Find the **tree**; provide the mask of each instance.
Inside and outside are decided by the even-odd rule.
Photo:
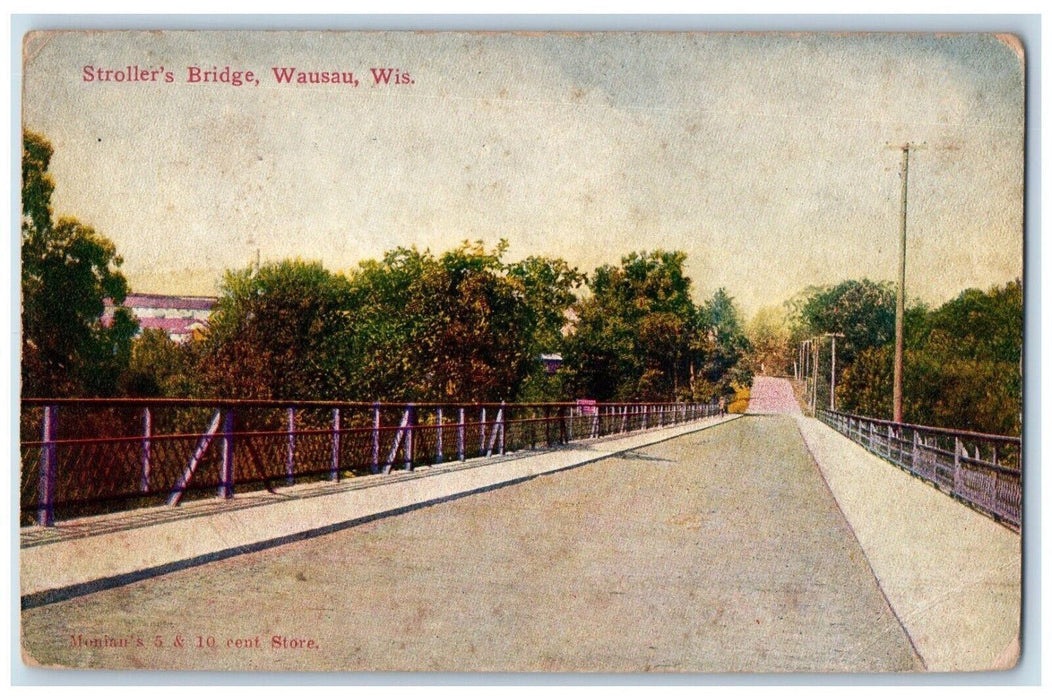
[[[130,357],[130,346],[138,326],[127,310],[118,307],[109,326],[102,323],[105,298],[120,306],[129,288],[119,269],[122,263],[113,243],[90,227],[68,216],[53,222],[51,200],[54,184],[47,170],[54,150],[43,136],[26,131],[23,137],[21,249],[22,263],[22,391],[25,396],[105,395],[116,393],[120,376]]]
[[[519,286],[531,318],[530,324],[532,340],[539,352],[555,352],[560,350],[563,342],[563,330],[567,323],[567,312],[577,300],[575,292],[587,279],[584,275],[561,259],[538,256],[531,256],[521,261],[507,265],[507,274],[510,281]]]
[[[468,242],[439,256],[412,248],[399,248],[386,254],[381,261],[364,261],[352,275],[354,341],[348,348],[349,361],[357,367],[356,384],[364,395],[395,400],[472,401],[514,400],[530,372],[539,367],[539,350],[544,337],[550,340],[566,294],[564,287],[572,286],[576,273],[560,261],[546,261],[536,258],[509,267],[501,261],[507,245],[503,241],[491,252],[480,242]]]
[[[759,309],[747,325],[745,332],[752,348],[749,360],[749,365],[754,373],[774,375],[791,374],[795,355],[788,320],[783,309],[775,306],[767,306]]]
[[[1021,280],[1017,279],[1003,286],[995,287],[987,291],[968,289],[930,314],[926,331],[929,337],[928,343],[967,359],[1000,362],[1017,365],[1021,361],[1024,319],[1023,314],[1023,300]]]
[[[683,272],[684,253],[658,250],[650,252],[634,252],[622,258],[620,266],[604,265],[596,269],[588,284],[591,294],[574,308],[577,319],[573,333],[567,340],[567,360],[578,394],[601,400],[660,399],[673,397],[681,381],[686,384],[687,378],[681,368],[693,326],[695,309],[690,295],[691,281]]]
[[[227,272],[203,342],[201,368],[205,390],[212,396],[264,399],[327,399],[348,398],[344,382],[346,369],[339,354],[342,338],[348,333],[346,317],[350,312],[350,289],[347,279],[328,272],[319,262],[286,261]]]
[[[161,329],[146,329],[133,341],[128,368],[121,381],[122,394],[135,397],[160,397],[183,398],[200,394],[198,366],[198,342],[176,343]]]
[[[1023,314],[1021,283],[1017,280],[986,291],[970,289],[933,311],[923,307],[909,308],[906,319],[906,349],[903,375],[904,421],[962,430],[1018,435],[1021,429],[1022,391],[1021,365]],[[838,386],[838,401],[843,410],[881,418],[891,418],[891,402],[893,347],[887,344],[863,350],[845,370]]]
[[[563,367],[551,374],[539,360],[542,354],[565,354],[565,334],[571,318],[570,310],[577,299],[575,292],[585,281],[586,276],[561,259],[538,256],[531,256],[521,261],[507,265],[508,279],[520,288],[526,305],[529,319],[528,338],[530,354],[534,359],[519,389],[517,398],[521,401],[532,402],[565,400],[569,397],[566,383],[569,374]]]
[[[590,296],[576,304],[574,331],[566,340],[568,362],[577,394],[603,400],[645,400],[710,399],[726,389],[747,345],[733,301],[722,289],[701,309],[692,300],[691,280],[684,273],[685,253],[658,250],[631,254],[622,258],[620,266],[605,265],[598,268],[589,281]]]
[[[847,280],[831,287],[821,287],[811,289],[795,315],[796,336],[802,338],[829,333],[841,333],[844,337],[837,342],[838,363],[851,364],[858,353],[868,348],[878,347],[894,340],[895,312],[895,292],[891,283],[864,280]]]
[[[439,256],[412,248],[395,248],[379,260],[365,260],[346,276],[331,274],[318,263],[287,261],[227,273],[203,346],[200,364],[206,393],[251,398],[303,398],[404,401],[482,401],[515,400],[526,379],[540,368],[539,348],[558,339],[560,321],[581,275],[561,261],[533,257],[511,266],[502,262],[505,242],[488,251],[481,242],[467,242]],[[142,345],[143,364],[150,355],[170,354],[171,347]]]
[[[733,394],[732,382],[747,386],[751,383],[752,373],[743,361],[751,348],[743,329],[739,311],[725,289],[721,288],[698,310],[699,326],[702,330],[696,343],[702,359],[701,374],[707,388],[706,393],[714,392],[723,395]]]

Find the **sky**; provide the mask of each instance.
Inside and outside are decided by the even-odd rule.
[[[44,135],[53,144],[54,213],[75,216],[115,242],[134,292],[216,294],[225,269],[291,257],[321,261],[332,271],[346,271],[399,245],[444,251],[467,239],[509,243],[509,261],[535,254],[561,257],[586,272],[637,250],[683,250],[699,301],[724,286],[748,314],[791,297],[806,286],[863,277],[891,280],[897,274],[902,142],[923,144],[910,158],[907,263],[907,299],[939,304],[969,287],[987,288],[1023,275],[1023,52],[1011,39],[981,34],[540,34],[196,31],[30,34],[24,45],[23,126]],[[278,84],[273,69],[353,72],[359,86]],[[259,84],[189,83],[190,67],[222,69],[253,71]],[[157,71],[157,82],[85,80],[86,74],[129,67]],[[406,84],[374,85],[373,68],[398,68]]]

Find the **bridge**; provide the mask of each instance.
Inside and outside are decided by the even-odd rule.
[[[405,410],[373,424],[306,429],[295,449],[310,451],[315,478],[280,481],[294,430],[257,433],[261,461],[280,465],[256,479],[264,487],[235,493],[233,460],[252,440],[224,443],[212,465],[202,451],[199,478],[226,497],[62,516],[62,508],[82,507],[86,499],[63,501],[52,482],[63,463],[52,439],[23,444],[23,457],[41,465],[38,480],[22,486],[29,513],[43,518],[22,528],[21,562],[23,655],[33,663],[74,667],[264,670],[813,672],[958,671],[1010,668],[1019,656],[1021,558],[1018,499],[1018,444],[968,434],[934,437],[914,427],[863,424],[858,417],[801,415],[788,379],[757,377],[747,415],[727,415],[714,407],[603,405],[539,409],[511,419],[511,407],[492,407],[486,417],[421,418],[426,407]],[[359,454],[363,475],[332,480],[326,477],[333,446]],[[150,433],[126,438],[128,462],[141,472],[144,443],[153,451],[164,441]],[[160,453],[151,452],[154,468],[142,496],[170,497],[184,470],[153,487]],[[191,467],[208,432],[178,438]],[[221,409],[212,436],[218,442],[231,437]],[[81,460],[97,449],[77,442]]]

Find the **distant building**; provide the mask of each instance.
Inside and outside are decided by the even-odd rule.
[[[199,336],[206,327],[209,317],[217,299],[213,297],[193,296],[174,296],[154,294],[127,294],[123,305],[128,308],[143,330],[150,329],[162,329],[174,342],[185,342]],[[111,321],[115,306],[107,298],[102,321],[107,324]]]
[[[546,353],[540,355],[540,361],[544,366],[547,374],[555,374],[561,366],[563,362],[563,357],[559,354],[550,354]]]

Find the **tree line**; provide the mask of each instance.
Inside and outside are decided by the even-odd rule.
[[[936,308],[920,302],[907,307],[904,322],[903,420],[910,423],[999,434],[1020,435],[1022,418],[1023,293],[1020,279],[985,290],[969,289]],[[762,309],[746,328],[755,351],[748,363],[758,371],[763,364],[768,374],[792,373],[800,341],[827,333],[838,333],[836,406],[839,410],[883,419],[891,419],[896,295],[893,284],[862,279],[804,290],[780,309]]]
[[[440,254],[401,246],[340,274],[312,261],[283,260],[226,272],[203,339],[177,345],[161,331],[143,331],[122,304],[129,290],[111,241],[75,219],[54,220],[50,200],[54,185],[47,170],[53,150],[44,137],[26,131],[23,145],[22,216],[23,302],[22,384],[24,396],[121,396],[410,401],[550,401],[589,397],[601,400],[709,400],[732,393],[731,383],[750,381],[744,360],[750,348],[738,309],[723,289],[697,304],[682,251],[638,251],[586,274],[555,257],[531,256],[519,261],[506,261],[507,243],[490,248],[471,240]],[[562,355],[562,367],[552,373],[539,361],[542,353]],[[119,306],[110,325],[101,322],[104,298]]]

